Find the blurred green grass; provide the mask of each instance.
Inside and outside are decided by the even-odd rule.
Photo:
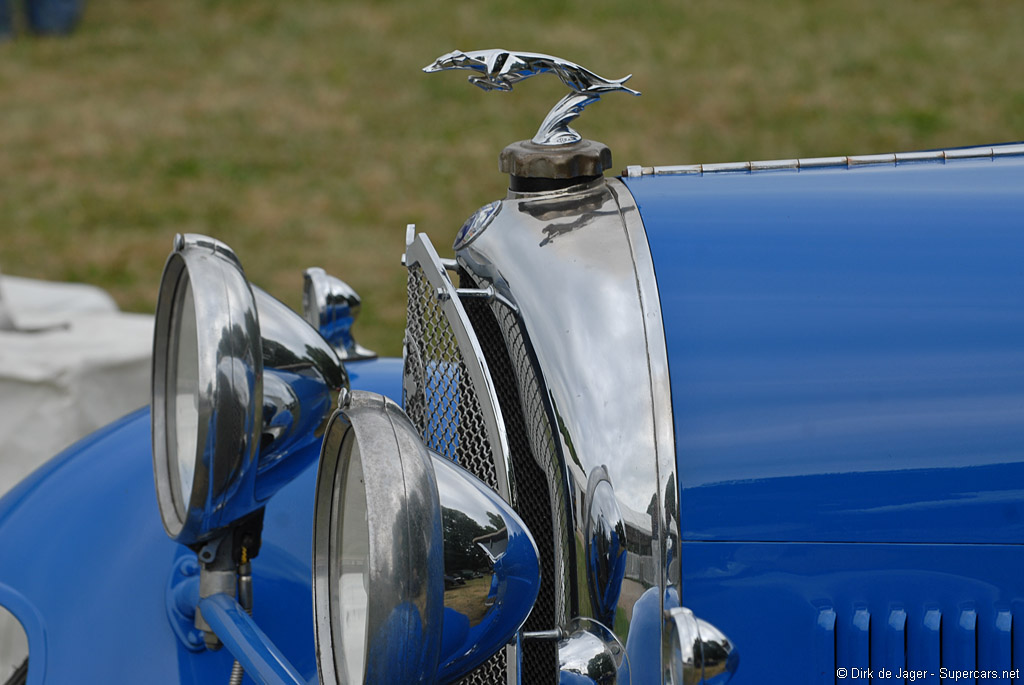
[[[578,122],[583,134],[611,145],[618,170],[625,166],[868,153],[1000,142],[1024,138],[1024,5],[993,1],[861,2],[623,2],[619,0],[495,3],[344,3],[325,0],[91,0],[81,29],[69,39],[18,39],[0,46],[0,180],[0,268],[4,273],[94,283],[109,290],[125,310],[153,311],[161,267],[177,231],[213,234],[236,248],[251,280],[298,307],[303,267],[317,264],[352,283],[365,299],[358,332],[361,343],[389,354],[400,353],[404,316],[404,270],[398,265],[407,222],[428,232],[442,251],[470,212],[505,193],[496,158],[504,144],[531,136],[561,88],[554,78],[533,79],[509,93],[485,93],[467,85],[462,74],[423,75],[418,69],[453,48],[505,47],[558,54],[612,78],[631,72],[643,98],[609,95]]]

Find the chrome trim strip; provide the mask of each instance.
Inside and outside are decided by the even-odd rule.
[[[894,153],[890,154],[883,154],[863,155],[851,156],[847,158],[849,167],[868,165],[896,164],[896,157]]]
[[[997,146],[992,147],[993,157],[997,157],[1019,155],[1024,155],[1024,143],[1020,144]]]
[[[818,158],[802,158],[798,159],[798,164],[799,168],[818,168],[843,166],[847,166],[847,157],[820,157]]]
[[[897,164],[909,162],[928,161],[940,161],[945,159],[943,151],[921,151],[917,152],[908,152],[896,153],[896,160]]]
[[[948,150],[944,153],[946,159],[964,159],[993,157],[993,148],[989,147],[978,147],[976,148],[971,148]]]
[[[511,464],[509,448],[505,425],[493,381],[477,337],[473,331],[456,289],[448,277],[443,263],[426,235],[420,232],[407,245],[405,254],[408,265],[419,265],[425,278],[437,294],[441,306],[455,335],[473,386],[478,392],[488,440],[492,449],[499,495],[507,502],[513,502],[513,493],[510,481]]]
[[[893,164],[923,161],[993,158],[1020,155],[1024,155],[1024,142],[986,147],[975,147],[944,150],[903,152],[879,154],[739,162],[654,166],[630,165],[620,174],[628,179],[650,175],[669,175],[715,173],[746,171],[764,171],[795,168],[802,169],[838,167],[848,167],[882,164]]]
[[[751,171],[777,170],[792,169],[797,169],[799,166],[799,159],[783,159],[781,160],[776,160],[756,161],[750,162],[750,167]]]
[[[730,163],[725,163],[705,164],[701,165],[703,173],[730,172],[750,171],[750,162],[732,162]]]
[[[643,174],[647,175],[651,174],[656,175],[691,174],[699,174],[703,173],[702,165],[698,164],[691,165],[660,166],[652,167],[643,167]]]

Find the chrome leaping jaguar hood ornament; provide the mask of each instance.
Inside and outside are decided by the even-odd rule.
[[[554,73],[572,92],[565,96],[550,110],[532,141],[537,144],[550,146],[571,144],[581,140],[581,135],[568,125],[582,113],[585,107],[599,99],[602,93],[620,91],[636,95],[641,93],[623,85],[632,75],[616,79],[606,79],[575,63],[545,54],[511,51],[500,49],[487,49],[467,52],[454,51],[441,56],[422,70],[428,73],[446,70],[463,69],[478,72],[469,77],[468,81],[484,90],[511,91],[514,84],[532,76],[548,72]]]

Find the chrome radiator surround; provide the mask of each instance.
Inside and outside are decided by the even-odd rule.
[[[660,607],[669,588],[681,589],[676,464],[667,356],[658,292],[649,249],[637,206],[627,188],[617,179],[602,180],[552,193],[509,193],[490,225],[456,253],[458,263],[480,288],[491,288],[516,308],[516,325],[507,324],[511,314],[492,303],[510,353],[521,343],[531,351],[539,392],[531,392],[529,375],[516,371],[524,417],[536,416],[536,407],[527,407],[531,397],[540,397],[549,420],[556,458],[537,460],[556,484],[560,471],[567,485],[564,499],[553,493],[554,521],[564,524],[568,540],[576,542],[560,550],[567,604],[559,620],[601,616],[625,644],[635,604],[643,593],[657,592]],[[621,532],[625,542],[605,564],[588,562],[590,549],[607,549],[607,539],[587,539],[587,534],[611,529]],[[545,454],[543,430],[530,430],[534,456]]]

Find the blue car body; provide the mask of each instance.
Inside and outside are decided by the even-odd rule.
[[[679,548],[671,552],[681,575],[680,602],[724,631],[743,653],[734,683],[826,683],[872,671],[876,682],[903,681],[907,670],[926,683],[963,671],[995,672],[991,682],[1011,682],[1010,671],[1024,664],[1024,583],[1024,284],[1024,154],[980,158],[780,170],[639,175],[622,180],[636,202],[654,261],[671,382]],[[171,582],[194,555],[165,537],[153,495],[149,414],[142,409],[67,450],[0,500],[0,601],[22,621],[30,641],[29,683],[102,682],[226,683],[233,660],[226,650],[191,649],[176,633]],[[310,467],[273,497],[266,510],[263,551],[254,567],[254,619],[305,679],[317,681],[310,561],[315,469]],[[659,611],[672,602],[654,595],[636,601],[626,644],[632,683],[660,682]],[[401,359],[348,363],[352,387],[403,398]]]
[[[836,669],[925,672],[922,682],[939,682],[940,669],[997,672],[992,682],[1011,682],[1003,674],[1024,663],[1021,562],[1024,512],[1024,158],[1017,156],[823,169],[630,178],[652,247],[668,341],[678,462],[684,602],[740,644],[743,662],[733,682],[834,682]]]

